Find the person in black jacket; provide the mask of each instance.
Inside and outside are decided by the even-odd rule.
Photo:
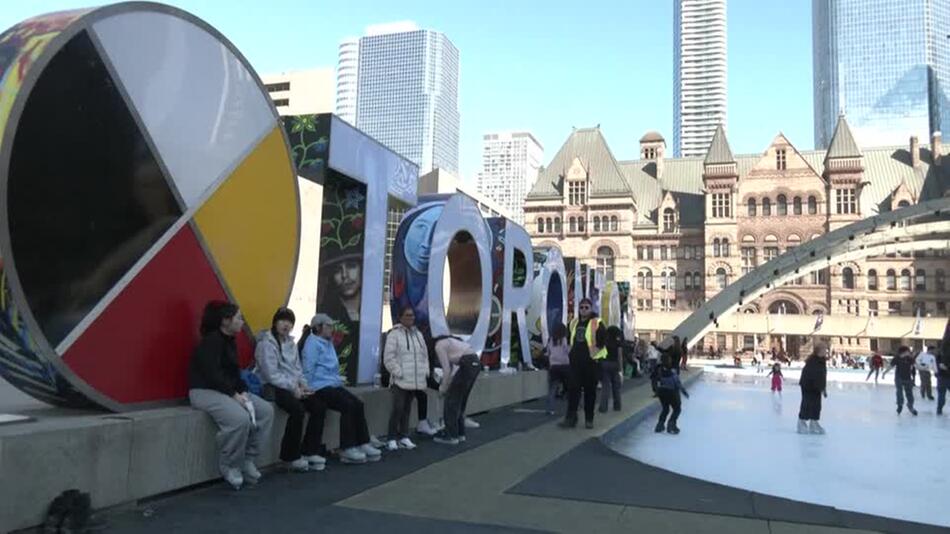
[[[822,342],[816,342],[814,351],[807,359],[800,378],[800,385],[802,396],[799,415],[798,428],[798,433],[824,434],[824,430],[819,423],[822,400],[822,396],[827,397],[826,385],[827,377],[826,359],[828,350],[826,345]]]
[[[656,395],[661,404],[661,410],[655,430],[659,434],[665,430],[670,434],[676,435],[680,432],[677,423],[681,410],[681,394],[689,399],[689,394],[680,381],[679,374],[674,370],[677,366],[668,355],[664,355],[660,365],[655,368],[650,378],[655,387]],[[669,414],[669,420],[666,419]]]
[[[558,425],[564,428],[574,428],[577,424],[577,416],[582,390],[584,399],[585,428],[593,428],[594,414],[596,402],[596,392],[599,375],[598,361],[606,358],[606,327],[599,319],[593,309],[593,302],[585,297],[579,304],[579,318],[572,319],[568,332],[570,348],[569,353],[571,372],[571,387],[568,393],[568,407],[564,420]]]
[[[946,400],[947,391],[950,389],[950,320],[948,320],[942,342],[937,351],[937,415],[942,415]]]
[[[600,377],[601,389],[599,407],[599,412],[604,413],[608,412],[608,401],[612,395],[613,401],[613,411],[621,411],[621,400],[620,396],[621,382],[620,374],[621,366],[621,353],[624,343],[622,330],[617,326],[613,325],[607,328],[605,341],[607,352],[606,358],[600,361]]]
[[[882,379],[892,369],[896,368],[895,375],[895,379],[897,410],[898,415],[902,413],[905,398],[905,395],[908,408],[912,415],[917,416],[918,414],[914,407],[914,396],[913,392],[914,384],[914,379],[916,371],[914,357],[909,347],[905,346],[899,347],[897,356],[892,359],[889,366],[882,374]]]
[[[216,438],[219,450],[219,469],[223,477],[235,489],[239,489],[244,483],[255,484],[262,476],[253,463],[260,451],[261,443],[269,437],[274,414],[271,404],[249,392],[240,374],[235,337],[243,328],[244,322],[237,305],[223,301],[211,301],[205,307],[200,329],[201,340],[193,352],[189,364],[189,399],[192,406],[209,414],[219,428]]]

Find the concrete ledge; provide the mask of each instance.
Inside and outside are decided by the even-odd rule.
[[[208,415],[185,406],[111,415],[68,415],[40,418],[35,422],[0,426],[0,533],[41,524],[49,502],[63,490],[76,488],[90,492],[95,509],[130,502],[209,481],[218,478],[216,463],[215,426]],[[467,413],[474,414],[541,397],[547,394],[546,372],[521,372],[508,375],[492,372],[480,376],[470,398]],[[391,400],[388,389],[368,387],[351,389],[364,401],[367,420],[371,433],[382,436],[387,430]],[[275,463],[286,420],[285,414],[279,408],[270,444],[263,452],[260,463],[265,466]],[[328,411],[323,440],[331,448],[338,446],[339,415]],[[441,416],[441,403],[434,392],[428,391],[430,419]],[[412,425],[416,423],[416,411],[413,407]]]

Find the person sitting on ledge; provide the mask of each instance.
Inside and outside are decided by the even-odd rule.
[[[309,327],[305,327],[298,346],[300,350],[304,375],[315,398],[322,402],[330,409],[340,413],[340,460],[344,463],[362,463],[381,460],[381,451],[370,444],[370,438],[365,417],[363,402],[343,386],[338,356],[332,342],[334,320],[324,313],[318,313],[312,318]]]
[[[290,332],[295,322],[295,316],[292,310],[282,307],[273,316],[271,328],[260,333],[256,339],[255,357],[258,369],[266,388],[272,390],[274,402],[289,415],[280,447],[280,459],[296,472],[319,471],[324,469],[326,461],[320,454],[323,448],[322,441],[326,405],[313,394],[304,376],[296,344]],[[309,417],[306,430],[301,444],[304,417],[309,412]]]
[[[193,352],[189,364],[189,399],[192,406],[209,414],[219,428],[216,438],[219,451],[219,470],[226,481],[235,489],[240,489],[244,483],[254,484],[262,477],[254,463],[263,442],[269,438],[274,414],[271,404],[248,391],[245,382],[241,379],[235,337],[243,329],[244,322],[237,305],[224,301],[211,301],[205,306],[200,328],[201,340]]]

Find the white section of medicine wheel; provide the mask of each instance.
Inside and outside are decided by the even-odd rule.
[[[195,207],[207,189],[245,157],[262,135],[275,127],[276,119],[268,98],[242,63],[226,46],[199,26],[173,15],[154,12],[131,12],[106,18],[93,24],[93,29],[127,94],[153,141],[186,207]]]

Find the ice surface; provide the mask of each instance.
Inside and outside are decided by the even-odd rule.
[[[828,399],[824,399],[821,420],[827,435],[800,435],[795,432],[800,398],[796,372],[786,372],[785,391],[781,398],[770,393],[770,380],[752,370],[711,370],[689,388],[691,399],[684,399],[679,435],[656,434],[654,416],[637,426],[631,433],[609,445],[634,459],[681,474],[775,496],[865,513],[950,527],[950,507],[945,505],[950,482],[950,415],[936,416],[936,402],[921,400],[915,387],[915,398],[919,416],[897,415],[892,373],[878,385],[863,383],[867,371],[830,371],[828,387]]]

